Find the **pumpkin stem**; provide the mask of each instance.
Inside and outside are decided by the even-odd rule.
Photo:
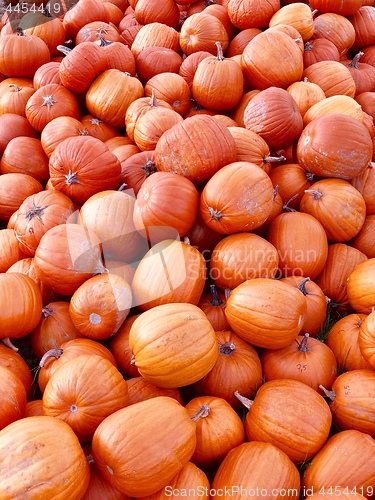
[[[216,286],[217,285],[213,284],[211,285],[210,286],[210,290],[212,297],[212,301],[210,302],[212,306],[219,306],[223,304],[223,301],[219,298]]]
[[[322,193],[316,190],[309,189],[304,191],[306,192],[304,193],[308,193],[312,194],[315,200],[319,200],[323,195]]]
[[[200,418],[205,418],[209,415],[210,411],[210,409],[208,405],[204,404],[195,414],[190,417],[191,419],[191,420],[195,421],[199,419]]]
[[[79,129],[78,132],[79,132],[79,136],[88,136],[89,134],[89,132],[85,129]]]
[[[307,41],[304,45],[304,51],[310,51],[312,50],[314,46],[311,42]]]
[[[8,338],[1,338],[1,340],[4,344],[5,345],[11,349],[16,352],[18,352],[19,349],[11,342],[10,338],[6,337]]]
[[[96,34],[97,39],[98,37],[100,41],[99,47],[104,47],[112,44],[114,42],[109,41],[105,39],[102,33],[108,33],[104,30],[103,32],[103,30]],[[100,31],[100,28],[99,29]]]
[[[188,236],[184,236],[183,240],[183,244],[184,243],[188,245],[192,245],[191,244],[190,240]]]
[[[45,209],[49,207],[49,205],[41,207],[40,207],[36,205],[35,204],[33,200],[31,207],[25,212],[21,214],[25,216],[26,220],[29,222],[34,218],[36,218],[39,222],[43,224],[43,222],[41,216],[42,216]]]
[[[16,30],[17,36],[25,36],[23,29],[19,26],[17,26]]]
[[[79,181],[76,172],[71,172],[73,171],[69,170],[68,174],[65,175],[66,181],[64,182],[68,185],[70,185],[74,183],[79,183]]]
[[[145,176],[146,178],[150,176],[152,174],[158,171],[157,170],[155,163],[152,160],[148,159],[145,164],[141,167],[145,172]]]
[[[315,175],[309,172],[306,172],[305,174],[306,178],[309,182],[313,182],[314,176]]]
[[[57,48],[57,50],[61,52],[66,56],[73,50],[63,45],[58,45]]]
[[[221,45],[220,42],[215,42],[215,44],[217,48],[217,58],[219,61],[223,61],[225,59],[223,54],[223,50]]]
[[[57,101],[53,98],[52,94],[47,96],[43,96],[43,102],[42,106],[47,106],[49,110],[55,103],[56,105]]]
[[[216,210],[211,207],[208,207],[209,213],[211,217],[211,219],[215,221],[216,222],[218,222],[223,215],[220,211]]]
[[[98,125],[98,126],[102,123],[102,119],[101,121],[100,119],[96,117],[93,117],[89,119],[89,122],[94,125]]]
[[[134,353],[131,358],[130,363],[131,366],[135,366],[136,364]]]
[[[279,191],[279,185],[276,185],[276,186],[273,193],[273,200],[274,202]]]
[[[232,291],[233,290],[228,287],[227,286],[224,290],[225,299],[228,300]]]
[[[300,290],[305,296],[309,294],[308,293],[306,289],[306,283],[312,280],[308,277],[306,278],[304,278],[298,286],[298,290]]]
[[[291,197],[283,206],[283,209],[287,211],[288,212],[295,212],[296,210],[288,206],[290,202],[291,202],[298,197],[298,193],[297,193]]]
[[[56,358],[54,359],[59,359],[62,354],[63,354],[64,350],[60,348],[53,348],[49,350],[44,354],[39,363],[39,368],[44,368],[47,360],[52,357]]]
[[[286,160],[286,157],[281,155],[281,156],[264,155],[263,158],[263,163],[265,164],[270,163],[281,162]]]
[[[226,342],[224,343],[219,345],[219,353],[222,355],[230,356],[235,350],[236,348],[236,346],[234,342]]]
[[[305,333],[304,337],[300,343],[299,342],[298,350],[301,352],[305,353],[310,351],[310,350],[307,344],[309,338],[309,334],[307,333]]]
[[[53,311],[52,309],[47,307],[43,307],[42,309],[42,313],[45,319],[46,318],[47,318],[53,315]]]
[[[16,92],[19,92],[23,89],[21,88],[15,84],[8,84],[8,87],[11,87],[12,90]]]
[[[364,54],[364,52],[360,51],[353,57],[353,58],[351,62],[350,62],[348,66],[355,69],[359,69],[358,66],[359,61],[360,59]]]
[[[240,395],[238,391],[235,391],[234,394],[237,399],[248,409],[250,409],[250,408],[253,403],[253,401],[241,395]]]
[[[330,391],[325,388],[321,385],[319,385],[319,388],[322,390],[326,397],[327,397],[333,402],[335,399],[336,395],[335,391]]]

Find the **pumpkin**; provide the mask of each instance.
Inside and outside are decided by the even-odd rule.
[[[47,84],[60,84],[61,82],[59,72],[60,66],[60,62],[56,61],[51,61],[44,64],[38,68],[33,77],[33,85],[36,90],[43,86]]]
[[[295,339],[302,329],[307,306],[305,296],[292,286],[270,278],[255,278],[246,281],[235,288],[228,298],[225,312],[228,321],[235,333],[248,342],[255,346],[266,348],[282,348],[287,346]],[[267,310],[267,317],[263,312]]]
[[[243,51],[246,46],[255,36],[262,31],[258,28],[246,28],[238,32],[230,41],[226,54],[227,57],[232,57],[237,55],[241,55]]]
[[[24,77],[33,78],[35,71],[44,64],[50,61],[50,52],[48,46],[42,39],[35,35],[26,35],[20,27],[16,33],[5,34],[0,37],[0,73],[10,77]]]
[[[329,12],[339,14],[346,17],[355,14],[362,5],[362,0],[347,0],[343,2],[339,0],[330,1],[324,0],[310,0],[309,3],[312,9],[317,9],[322,13]]]
[[[74,293],[70,300],[69,311],[70,316],[75,327],[80,333],[86,337],[98,340],[106,339],[116,333],[127,316],[132,304],[132,295],[130,287],[124,278],[112,273],[104,273],[91,277],[81,285]]]
[[[14,113],[6,113],[0,116],[0,154],[3,154],[8,144],[13,138],[23,136],[37,138],[37,133],[28,121],[26,117],[21,116]]]
[[[48,158],[44,151],[40,140],[34,137],[21,136],[11,139],[7,145],[1,158],[0,167],[0,172],[2,175],[8,173],[19,173],[29,175],[44,185],[45,185],[49,178],[49,173]]]
[[[89,135],[80,121],[75,118],[62,116],[54,119],[45,126],[40,136],[41,144],[44,151],[48,158],[51,156],[57,145],[65,139],[75,136]]]
[[[372,258],[360,263],[350,274],[347,281],[347,294],[351,307],[358,313],[368,314],[371,312],[375,302],[375,288],[374,284],[375,270],[375,258]]]
[[[41,399],[36,399],[34,400],[28,401],[26,405],[25,417],[38,416],[43,416],[42,401]]]
[[[337,95],[345,95],[354,98],[356,91],[356,87],[354,79],[349,70],[345,65],[340,62],[333,60],[323,60],[310,65],[305,68],[302,74],[302,79],[306,78],[311,82],[316,84],[321,87],[324,93],[327,98]]]
[[[365,126],[357,120],[347,115],[332,113],[318,118],[309,123],[303,130],[298,140],[296,152],[298,163],[306,170],[321,177],[333,177],[347,180],[360,175],[367,167],[371,160],[373,147],[371,137]]]
[[[96,341],[83,337],[69,340],[60,344],[59,348],[53,348],[46,352],[41,359],[38,366],[38,383],[40,389],[43,393],[49,379],[56,370],[63,364],[76,357],[83,355],[98,355],[103,357],[108,360],[117,368],[117,363],[115,358],[109,350],[108,348]]]
[[[27,255],[33,256],[39,244],[41,237],[51,228],[59,224],[65,223],[69,220],[71,221],[75,212],[75,207],[72,201],[65,195],[59,191],[44,190],[29,196],[25,199],[19,208],[19,214],[14,224],[14,228],[22,250]]]
[[[342,488],[346,488],[350,491],[366,495],[371,498],[373,495],[373,491],[375,480],[375,474],[373,469],[370,465],[375,458],[375,442],[368,434],[354,430],[347,430],[335,434],[329,438],[326,443],[317,454],[312,462],[303,474],[301,485],[304,491],[318,491],[324,488],[326,492],[328,486],[335,485],[341,485]]]
[[[89,87],[86,94],[86,105],[89,112],[100,119],[115,127],[124,127],[126,110],[131,103],[138,98],[143,97],[144,93],[144,89],[140,81],[136,78],[117,69],[109,69],[102,72]]]
[[[222,234],[228,234],[249,231],[257,228],[263,224],[271,213],[273,198],[273,187],[269,176],[255,164],[248,162],[234,162],[226,165],[210,178],[201,193],[200,212],[203,220],[209,227]]]
[[[100,46],[103,38],[109,42],[122,42],[120,34],[118,30],[115,26],[105,22],[99,21],[93,21],[84,25],[78,32],[75,38],[75,45],[85,42],[97,42]]]
[[[373,197],[370,193],[372,193],[372,187],[374,183],[375,179],[375,166],[371,161],[366,169],[360,174],[349,181],[362,195],[365,201],[366,205],[366,215],[375,215],[375,205]]]
[[[267,240],[277,249],[279,256],[279,270],[283,277],[292,276],[307,276],[314,280],[324,267],[328,253],[328,246],[327,237],[323,227],[320,222],[311,215],[300,212],[286,212],[277,216],[270,224],[267,234]]]
[[[277,275],[279,257],[276,249],[265,239],[255,234],[249,233],[238,233],[224,237],[215,247],[212,253],[210,261],[210,276],[221,289],[228,288],[233,289],[248,279],[259,278],[273,278]]]
[[[109,22],[109,13],[102,2],[98,2],[95,0],[84,0],[81,5],[75,4],[64,14],[63,21],[63,26],[67,36],[74,40],[78,32],[83,26],[92,21],[96,21]]]
[[[245,439],[245,433],[243,423],[238,415],[228,402],[221,398],[206,396],[192,398],[185,406],[191,418],[196,423],[196,429],[197,439],[195,451],[190,460],[199,467],[204,468],[211,467],[220,464],[225,457],[230,451],[243,443]]]
[[[43,393],[43,414],[49,416],[60,419],[69,424],[81,442],[86,442],[90,440],[99,424],[109,415],[125,407],[128,403],[127,383],[115,366],[108,360],[100,356],[88,354],[79,356],[61,365],[50,377]],[[95,371],[98,376],[94,381],[91,374]]]
[[[306,191],[300,202],[300,208],[301,212],[308,213],[320,221],[326,232],[328,240],[332,242],[344,242],[349,240],[358,234],[364,223],[366,215],[366,206],[362,195],[348,182],[342,179],[323,179],[311,185]]]
[[[217,50],[216,42],[220,43],[224,52],[225,52],[228,46],[229,42],[228,34],[222,22],[217,17],[202,12],[189,15],[183,24],[180,31],[179,38],[180,47],[183,53],[188,56],[197,51],[205,51],[209,52],[213,55],[215,55]]]
[[[241,67],[246,81],[254,89],[264,90],[270,87],[277,87],[285,89],[291,84],[301,79],[303,71],[303,57],[301,51],[294,40],[285,33],[277,30],[270,31],[266,30],[257,35],[246,45],[241,56]],[[278,64],[280,60],[284,61],[282,65]]]
[[[154,151],[143,151],[132,155],[121,163],[121,176],[123,182],[129,190],[131,189],[136,197],[143,182],[151,175],[157,171],[154,161],[155,154]]]
[[[315,281],[323,291],[327,297],[331,298],[331,302],[337,304],[341,310],[350,308],[349,301],[347,295],[347,280],[352,271],[362,262],[367,260],[366,255],[347,244],[341,243],[336,243],[328,246],[328,254],[326,262],[320,274],[315,279]]]
[[[335,379],[330,392],[322,384],[320,387],[331,400],[330,405],[334,423],[342,430],[346,430],[353,429],[375,436],[374,414],[374,410],[367,402],[372,400],[374,396],[375,386],[375,373],[373,370],[359,369],[343,373]]]
[[[42,237],[35,253],[34,262],[38,278],[53,290],[63,295],[72,295],[81,284],[88,279],[93,276],[96,271],[102,267],[100,259],[101,248],[99,240],[95,234],[86,230],[81,225],[68,223],[55,226],[48,230]]]
[[[94,434],[92,442],[92,454],[95,462],[104,478],[113,486],[124,494],[137,497],[150,495],[165,487],[169,482],[189,461],[194,451],[196,443],[196,426],[190,418],[187,410],[173,398],[162,396],[134,404],[119,410],[108,417],[100,424]],[[140,449],[144,451],[140,456]]]
[[[330,11],[329,12],[325,12],[315,18],[313,22],[314,24],[314,30],[313,39],[322,38],[327,39],[336,45],[339,51],[340,57],[346,54],[353,45],[355,40],[356,34],[353,25],[348,18],[341,14]]]
[[[181,115],[185,115],[189,107],[191,95],[189,87],[185,80],[179,74],[171,72],[164,73],[160,73],[150,78],[145,85],[144,90],[145,97],[151,97],[154,91],[156,98],[167,102],[172,108],[175,111]]]
[[[329,331],[325,343],[334,352],[340,372],[361,369],[371,369],[371,365],[366,360],[362,354],[359,344],[359,337],[362,324],[368,315],[352,313],[336,321]]]
[[[73,339],[83,337],[74,326],[69,314],[69,302],[59,301],[55,301],[49,303],[42,308],[42,315],[38,324],[30,335],[31,346],[35,355],[41,359],[46,352],[51,349],[55,349],[59,348],[61,344]]]
[[[23,385],[26,393],[27,399],[32,399],[32,394],[34,389],[33,384],[33,380],[30,368],[22,356],[17,352],[2,344],[0,344],[0,367],[5,368],[10,371],[19,378]]]
[[[207,57],[211,57],[213,54],[210,52],[202,50],[198,50],[185,57],[182,62],[178,72],[181,77],[185,80],[189,87],[191,89],[195,73],[200,62]]]
[[[271,18],[280,8],[280,0],[273,0],[262,6],[257,2],[253,0],[229,0],[227,7],[229,17],[233,25],[242,31],[242,30],[250,28],[260,28],[258,29],[266,28],[269,24]]]
[[[180,393],[177,388],[162,388],[155,385],[146,380],[140,376],[136,376],[127,380],[128,393],[129,399],[129,405],[133,404],[150,399],[155,397],[164,396],[170,397],[176,399],[180,404],[184,404]]]
[[[133,214],[135,201],[132,193],[125,191],[103,190],[89,197],[82,206],[79,213],[78,223],[89,231],[93,231],[101,241],[105,260],[116,259],[126,262],[134,262],[147,251],[148,247],[137,232],[133,222]],[[107,221],[111,221],[110,225]]]
[[[335,113],[340,113],[348,115],[356,119],[362,123],[364,123],[364,114],[362,108],[354,98],[344,95],[333,95],[335,96],[328,97],[312,105],[307,111],[304,116],[304,124],[305,126],[314,119],[326,114]]]
[[[373,368],[375,367],[375,344],[374,340],[375,336],[374,313],[373,309],[372,312],[365,317],[361,323],[359,327],[358,338],[358,344],[360,352],[368,364]]]
[[[375,258],[375,248],[374,233],[375,215],[367,215],[364,221],[364,223],[360,230],[351,242],[354,248],[358,249],[363,253],[369,258]]]
[[[331,41],[326,38],[317,38],[315,39],[311,39],[307,41],[304,46],[304,52],[303,56],[304,64],[304,68],[306,68],[317,62],[327,60],[340,61],[340,54],[338,49],[336,45]]]
[[[95,137],[105,142],[111,138],[117,137],[119,132],[116,128],[89,114],[81,116],[80,121],[84,128],[90,136]]]
[[[216,172],[224,166],[236,160],[236,151],[234,139],[226,127],[212,116],[204,115],[196,115],[182,121],[163,133],[158,142],[155,149],[155,164],[158,170],[181,174],[193,182],[201,183],[207,181]],[[205,131],[204,137],[200,132],[203,127]]]
[[[162,500],[171,494],[174,496],[184,496],[188,492],[200,492],[200,496],[204,499],[208,500],[210,488],[210,484],[206,474],[194,464],[192,462],[188,462],[181,470],[181,471],[172,478],[166,486],[154,494],[142,498],[145,500]],[[178,492],[181,492],[181,495],[177,495]]]
[[[198,306],[205,313],[213,327],[215,331],[220,331],[230,329],[229,324],[226,319],[225,315],[226,299],[224,292],[219,292],[213,283],[210,287],[210,292],[202,295],[200,300]]]
[[[90,476],[89,465],[76,435],[69,425],[58,419],[47,416],[34,416],[24,418],[9,425],[0,432],[0,460],[2,475],[2,479],[0,487],[0,496],[4,498],[46,497],[62,500],[67,497],[82,496],[88,487]],[[21,461],[24,465],[21,470],[18,465]]]
[[[20,248],[16,234],[14,230],[10,228],[0,229],[0,246],[1,250],[0,259],[0,272],[4,273],[9,270],[10,267],[20,260],[25,258],[26,256]],[[15,212],[17,215],[18,211]]]
[[[241,68],[236,62],[229,58],[224,57],[222,48],[219,42],[216,42],[217,50],[217,56],[212,56],[205,58],[199,63],[194,75],[191,91],[194,99],[198,104],[213,110],[230,110],[238,104],[243,94],[243,90],[244,80]]]
[[[173,109],[168,109],[161,107],[156,107],[158,108],[151,109],[149,113],[140,117],[137,121],[134,130],[134,141],[140,151],[153,151],[160,137],[164,132],[183,120],[182,115]]]
[[[300,490],[300,479],[298,469],[283,451],[276,446],[270,443],[258,442],[253,441],[244,443],[230,451],[221,464],[216,473],[212,482],[211,487],[213,491],[221,491],[225,488],[231,492],[231,498],[238,500],[243,499],[243,491],[259,491],[262,495],[267,496],[272,490],[272,497],[278,500],[298,498]]]
[[[29,78],[8,78],[0,83],[0,114],[9,113],[14,113],[22,116],[26,116],[25,109],[27,101],[35,91],[32,80]]]
[[[375,15],[374,11],[373,6],[367,5],[362,5],[354,14],[349,17],[349,20],[352,25],[354,29],[355,35],[355,40],[352,47],[355,49],[375,44],[375,31],[373,25],[375,19]]]
[[[194,185],[188,178],[168,172],[156,172],[145,180],[140,188],[134,205],[133,220],[136,229],[153,241],[159,241],[166,238],[176,232],[183,237],[191,228],[196,218],[198,212],[199,196],[198,192]],[[148,119],[149,113],[144,116]],[[175,198],[178,192],[178,200]],[[173,204],[173,212],[170,211]]]
[[[343,63],[349,70],[354,80],[356,87],[356,96],[364,92],[372,92],[375,88],[375,68],[371,65],[367,63],[359,61],[364,54],[365,53],[359,50],[352,59]],[[375,42],[375,36],[374,39]]]
[[[135,59],[139,56],[140,52],[146,48],[152,46],[156,46],[170,48],[173,50],[178,51],[179,47],[179,32],[174,28],[158,22],[153,22],[143,25],[135,26],[132,31],[130,27],[124,29],[121,34],[122,38],[126,41],[131,39],[133,41],[129,44]]]
[[[332,421],[332,417],[329,407],[322,396],[311,387],[301,381],[281,378],[281,379],[268,381],[259,388],[253,401],[246,400],[241,395],[237,395],[249,410],[244,423],[247,440],[267,442],[273,444],[286,453],[292,462],[301,463],[313,457],[323,446],[328,438]]]
[[[136,62],[137,74],[144,86],[150,78],[158,74],[166,72],[169,73],[179,73],[180,68],[183,61],[181,55],[173,49],[164,47],[150,46],[141,51],[137,57]]]
[[[0,274],[0,293],[2,297],[7,297],[7,308],[3,307],[0,314],[1,328],[1,339],[12,338],[19,338],[23,337],[32,331],[37,325],[40,318],[42,307],[42,297],[41,292],[38,286],[30,277],[20,273],[6,273],[4,272]]]
[[[74,203],[82,204],[86,201],[93,195],[101,191],[114,189],[118,188],[120,182],[121,168],[119,160],[108,148],[103,142],[96,138],[88,136],[69,137],[57,145],[50,158],[49,163],[50,177],[53,187],[67,195]]]
[[[136,19],[140,24],[145,25],[155,21],[176,29],[180,18],[180,13],[178,7],[174,1],[175,0],[168,0],[163,4],[162,8],[156,3],[145,0],[137,0],[134,11],[134,15]]]
[[[268,349],[264,351],[261,358],[263,373],[266,381],[278,379],[289,379],[298,380],[305,383],[318,392],[323,393],[319,386],[324,385],[327,389],[331,387],[337,375],[337,361],[335,355],[328,346],[316,339],[310,337],[307,332],[303,337],[299,336],[288,346],[282,349]]]
[[[284,24],[292,26],[297,29],[305,42],[310,39],[314,32],[313,17],[311,8],[303,2],[296,2],[289,5],[284,5],[274,13],[269,22],[269,27],[272,27]]]
[[[129,346],[129,335],[131,326],[139,315],[139,314],[131,316],[128,316],[114,336],[109,339],[110,350],[118,365],[120,372],[126,377],[136,377],[140,376],[138,369],[132,362],[132,353]]]
[[[142,376],[147,380],[158,386],[167,388],[180,387],[196,382],[208,373],[214,365],[219,355],[214,329],[201,309],[192,304],[184,303],[167,303],[155,307],[142,313],[132,324],[129,335],[129,345],[134,357],[134,362]]]
[[[286,163],[276,168],[272,169],[269,175],[274,187],[277,186],[279,195],[281,196],[284,204],[290,209],[294,209],[298,210],[300,203],[306,189],[309,189],[313,181],[314,176],[301,167],[299,164],[291,163]]]
[[[219,353],[219,357],[211,371],[200,380],[193,384],[194,391],[199,395],[207,395],[225,399],[236,411],[242,405],[233,393],[237,390],[247,397],[251,397],[262,384],[262,368],[259,356],[257,352],[253,346],[246,342],[232,331],[227,330],[225,331],[216,331],[215,333],[217,340]]]
[[[36,194],[42,191],[43,187],[38,180],[28,174],[18,173],[8,173],[0,175],[0,220],[8,221],[12,214],[17,211],[27,198]]]
[[[0,401],[1,405],[0,416],[0,430],[4,429],[13,422],[25,417],[27,396],[24,384],[16,373],[6,367],[1,362],[0,367],[1,384],[0,391]]]

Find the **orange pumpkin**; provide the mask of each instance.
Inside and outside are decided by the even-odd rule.
[[[158,386],[167,388],[180,387],[196,382],[207,374],[213,367],[219,355],[215,333],[205,314],[196,305],[185,303],[169,303],[154,307],[142,313],[132,324],[129,335],[129,345],[134,357],[134,362],[142,376],[147,380]]]
[[[375,302],[375,258],[371,258],[366,260],[358,265],[349,276],[347,282],[347,293],[350,305],[356,312],[366,314],[371,313]]]
[[[235,333],[248,342],[255,346],[266,348],[282,348],[287,346],[295,339],[302,329],[307,306],[305,297],[299,290],[281,281],[268,278],[256,278],[244,282],[233,290],[227,300],[226,315],[228,321]]]
[[[131,378],[126,381],[128,389],[129,405],[133,404],[150,399],[155,397],[164,396],[170,397],[176,399],[180,404],[184,404],[180,393],[177,388],[162,388],[155,385],[140,376],[136,376]]]

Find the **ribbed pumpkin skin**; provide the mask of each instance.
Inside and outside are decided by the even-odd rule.
[[[92,442],[92,453],[95,461],[105,479],[118,490],[127,495],[134,497],[140,497],[153,494],[167,485],[172,478],[177,474],[190,459],[194,451],[196,443],[196,428],[187,411],[182,405],[172,398],[162,396],[131,405],[114,413],[108,417],[100,424],[95,433]]]
[[[261,386],[256,395],[245,420],[245,428],[246,436],[249,441],[259,441],[270,442],[286,453],[294,463],[300,463],[314,456],[322,447],[328,438],[332,421],[332,416],[329,408],[323,397],[312,388],[302,382],[288,379],[281,379],[267,382]]]
[[[186,303],[171,303],[153,307],[143,313],[136,319],[131,327],[129,335],[129,345],[135,359],[135,364],[143,377],[154,384],[166,388],[186,386],[197,381],[203,377],[211,370],[219,356],[215,332],[203,311],[194,305]]]
[[[70,425],[79,439],[83,443],[88,442],[92,437],[97,427],[107,416],[128,405],[128,391],[126,382],[118,370],[109,360],[99,356],[89,354],[79,356],[63,364],[53,374],[47,384],[43,394],[43,414],[62,420]],[[92,375],[95,371],[99,375],[93,379]]]
[[[206,181],[221,168],[229,163],[236,161],[236,149],[233,137],[224,125],[212,116],[200,114],[186,119],[162,134],[155,148],[155,164],[158,170],[176,173],[183,175],[194,182],[202,182]]]
[[[0,489],[0,497],[4,499],[23,500],[31,500],[43,498],[53,498],[57,500],[71,500],[82,497],[88,487],[90,475],[89,466],[83,451],[75,434],[68,424],[52,417],[46,416],[34,416],[21,419],[8,426],[0,432],[0,472],[1,476]]]
[[[332,436],[314,458],[311,464],[307,469],[302,479],[301,487],[306,490],[312,487],[314,491],[318,491],[325,486],[326,490],[331,485],[339,485],[342,487],[348,487],[350,492],[354,488],[358,493],[366,495],[372,499],[374,490],[375,478],[375,470],[373,465],[375,461],[375,440],[368,434],[355,430],[346,430],[338,433]]]
[[[1,338],[11,337],[12,338],[19,338],[24,336],[31,332],[38,324],[42,311],[42,297],[41,292],[37,284],[29,277],[23,274],[17,273],[2,273],[0,276],[0,294],[3,304],[0,312],[1,334]]]
[[[255,278],[244,282],[232,291],[227,301],[226,311],[226,317],[234,332],[246,341],[255,346],[266,348],[282,348],[287,346],[295,339],[302,329],[306,310],[306,300],[302,293],[290,285],[268,278]]]
[[[372,402],[375,398],[375,372],[372,370],[359,369],[343,373],[337,378],[332,386],[332,391],[334,391],[333,400],[330,404],[333,420],[341,430],[355,429],[375,437],[375,410]]]
[[[375,258],[371,258],[359,264],[348,277],[347,284],[347,293],[350,304],[355,311],[359,313],[368,314],[372,312],[372,309],[375,303]]]
[[[230,498],[237,500],[242,500],[244,497],[244,491],[265,491],[270,492],[275,489],[281,492],[271,497],[277,500],[288,499],[292,500],[299,498],[300,484],[300,480],[298,471],[296,467],[290,460],[285,453],[270,443],[256,442],[249,442],[241,445],[230,451],[220,466],[213,480],[211,487],[217,491],[221,488],[227,488],[232,494]],[[280,490],[289,491],[289,495],[284,496]]]

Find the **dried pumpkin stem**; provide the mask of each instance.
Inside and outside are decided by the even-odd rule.
[[[281,162],[286,160],[286,157],[281,155],[282,156],[278,156],[264,155],[263,158],[263,163],[265,164],[270,163]]]
[[[212,306],[219,306],[223,304],[223,301],[219,298],[217,290],[216,285],[212,284],[211,286],[210,284],[210,290],[212,297],[212,301],[210,302]]]
[[[306,277],[308,278],[304,278],[298,286],[298,290],[300,290],[305,296],[309,294],[308,293],[306,289],[306,283],[310,281],[311,281],[310,277]]]
[[[223,50],[221,45],[220,42],[215,42],[215,44],[217,48],[217,58],[219,61],[223,61],[225,59],[223,54]]]
[[[191,415],[191,420],[195,421],[199,419],[200,418],[205,418],[209,415],[210,411],[210,409],[208,405],[204,404],[192,417]]]
[[[145,172],[145,176],[146,178],[150,176],[152,174],[158,171],[157,170],[155,163],[152,160],[148,159],[145,164],[141,167]]]
[[[253,401],[241,395],[240,395],[238,391],[235,391],[234,394],[237,399],[249,410],[253,403]]]
[[[352,60],[349,64],[348,66],[352,68],[357,69],[359,68],[358,65],[360,59],[364,54],[364,52],[360,51],[354,56]]]
[[[8,84],[8,87],[11,87],[12,90],[16,92],[19,92],[23,89],[15,84]]]
[[[309,334],[307,333],[305,333],[304,337],[300,343],[299,342],[298,350],[305,353],[310,351],[310,350],[307,344],[309,338]]]
[[[224,343],[219,345],[219,353],[223,355],[229,356],[230,355],[235,351],[236,347],[235,343],[233,342],[226,342]]]
[[[18,352],[19,349],[11,342],[10,338],[6,337],[8,338],[2,338],[1,340],[4,344],[5,345],[11,349],[16,352]]]
[[[63,353],[64,351],[63,349],[59,348],[53,348],[49,350],[44,354],[39,363],[39,368],[44,368],[47,360],[54,356],[55,359],[59,359]]]
[[[312,194],[315,200],[319,200],[323,195],[322,193],[316,190],[308,189],[309,190],[305,190],[305,194],[306,193]]]
[[[319,384],[319,388],[322,390],[326,397],[328,397],[332,402],[334,401],[336,396],[336,392],[335,391],[331,391],[327,390],[324,386],[320,385]]]
[[[58,45],[57,48],[57,50],[61,52],[66,56],[73,50],[63,45]]]

